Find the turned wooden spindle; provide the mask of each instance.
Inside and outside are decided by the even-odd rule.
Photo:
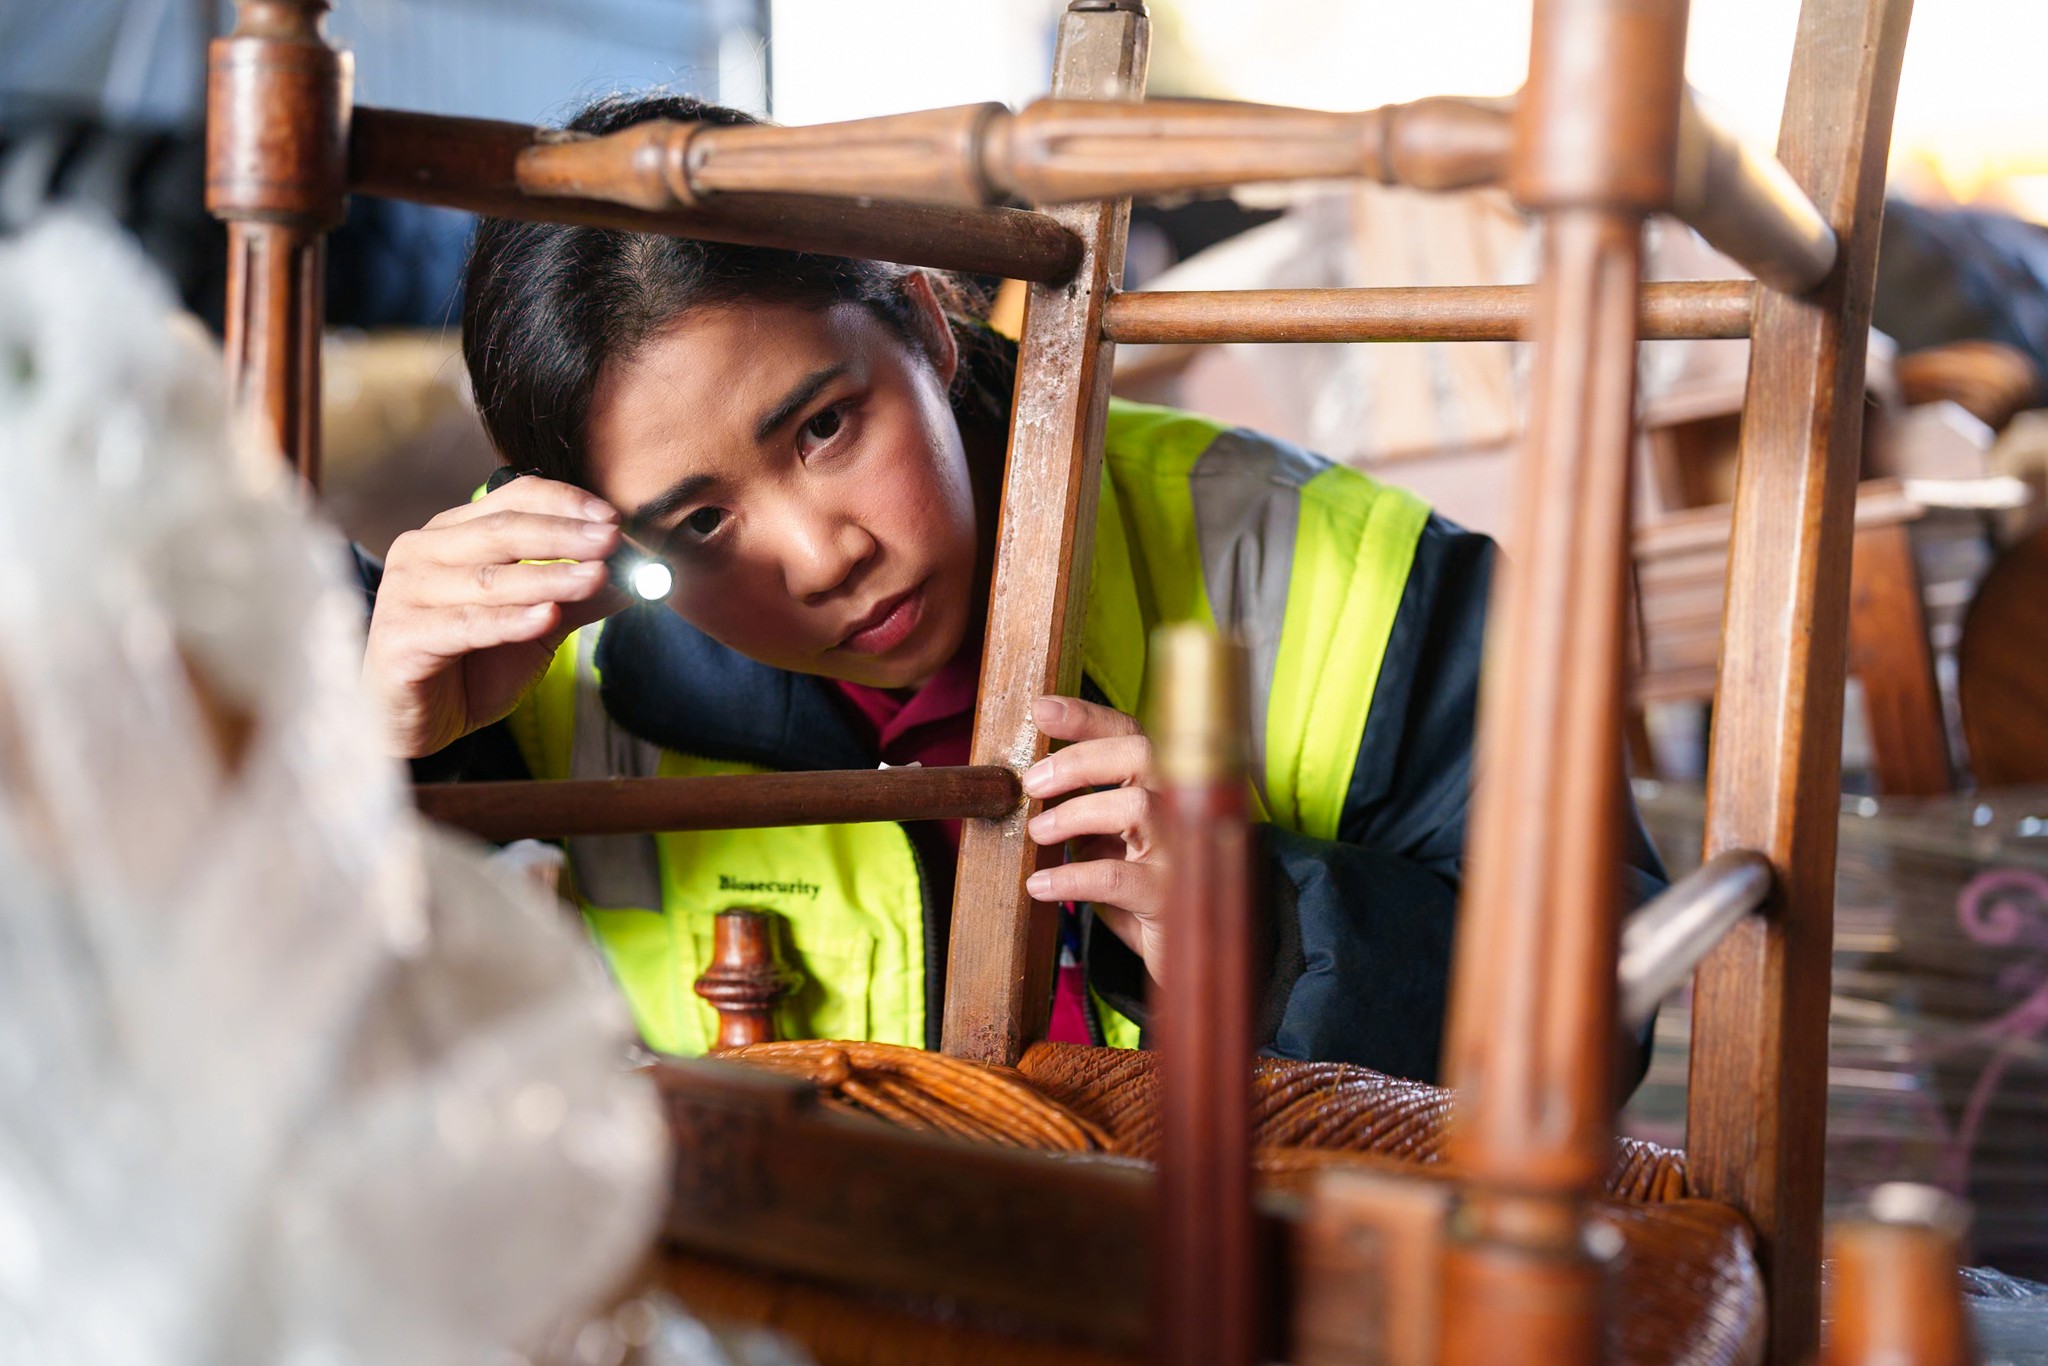
[[[712,962],[694,983],[694,991],[717,1011],[720,1022],[714,1050],[726,1050],[777,1039],[774,1013],[779,1003],[802,985],[802,975],[782,962],[778,950],[776,917],[769,911],[732,908],[715,916]]]
[[[331,0],[239,0],[236,29],[209,45],[206,206],[230,226],[224,354],[231,398],[239,410],[253,412],[282,455],[314,487],[319,483],[319,350],[323,324],[325,234],[342,223],[346,204],[346,154],[353,69],[350,56],[327,42],[323,22]]]

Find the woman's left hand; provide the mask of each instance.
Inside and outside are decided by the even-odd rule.
[[[1135,719],[1111,708],[1073,698],[1048,696],[1033,702],[1033,721],[1046,736],[1071,742],[1032,766],[1020,780],[1026,795],[1044,800],[1080,793],[1042,811],[1028,823],[1028,833],[1038,845],[1071,844],[1068,863],[1034,872],[1026,885],[1031,897],[1044,902],[1092,902],[1102,921],[1142,958],[1155,981],[1159,974],[1159,919],[1166,898],[1166,870],[1159,854],[1157,796],[1147,787],[1152,759],[1150,742]]]

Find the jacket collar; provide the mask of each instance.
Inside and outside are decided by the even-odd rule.
[[[593,660],[601,680],[601,699],[612,719],[629,732],[658,746],[709,759],[735,761],[783,770],[874,768],[879,756],[830,681],[757,663],[713,640],[659,603],[631,608],[606,622]]]

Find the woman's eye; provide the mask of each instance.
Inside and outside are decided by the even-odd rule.
[[[707,507],[694,511],[684,519],[684,527],[699,538],[707,537],[716,531],[723,521],[725,515],[722,509]]]
[[[819,411],[804,424],[803,435],[812,441],[821,442],[828,441],[840,431],[843,425],[843,415],[840,409],[836,406]]]

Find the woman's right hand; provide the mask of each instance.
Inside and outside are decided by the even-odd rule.
[[[422,757],[507,714],[547,667],[556,649],[571,632],[623,608],[630,600],[609,584],[604,560],[622,544],[618,512],[608,504],[568,484],[530,476],[512,480],[479,500],[440,514],[419,530],[402,534],[390,546],[369,629],[363,678],[386,724],[387,742],[400,757]]]

